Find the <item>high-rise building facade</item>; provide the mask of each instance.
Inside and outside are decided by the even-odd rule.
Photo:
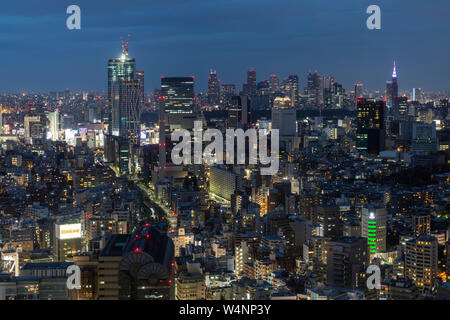
[[[216,71],[211,70],[208,82],[208,102],[210,106],[218,106],[220,102],[220,81],[218,80],[217,73]]]
[[[144,97],[144,71],[136,71],[136,67],[135,58],[128,58],[128,46],[125,46],[121,58],[113,58],[108,60],[108,107],[104,121],[109,126],[105,136],[105,158],[107,162],[113,163],[119,175],[124,175],[136,172],[137,154],[137,149],[140,143],[140,119]]]
[[[111,123],[113,136],[119,137],[127,140],[130,144],[139,145],[140,129],[140,121],[142,97],[142,93],[141,82],[138,80],[119,80],[114,82],[113,81],[111,93],[113,99],[112,119]]]
[[[55,240],[54,239],[55,246],[54,255],[55,261],[59,262],[72,261],[73,257],[81,251],[81,242],[82,238],[81,233],[81,224],[76,222],[72,223],[56,223],[55,226],[55,234],[54,232]]]
[[[326,281],[328,285],[339,286],[349,288],[356,288],[357,284],[357,276],[360,272],[364,271],[369,259],[368,259],[366,239],[354,237],[346,237],[342,238],[339,238],[328,241],[327,246],[327,276]]]
[[[291,106],[291,101],[289,98],[286,103],[284,98],[276,98],[274,102],[274,106],[272,109],[272,129],[278,129],[281,137],[292,137],[297,135],[296,109]]]
[[[392,75],[392,79],[386,83],[386,96],[387,106],[390,108],[394,108],[395,110],[396,104],[396,99],[398,96],[398,80],[397,75],[396,62],[394,61],[393,71]]]
[[[220,92],[221,96],[220,101],[221,99],[221,104],[223,108],[227,108],[230,102],[232,97],[236,96],[236,86],[233,84],[224,84],[222,85],[221,86],[221,90]]]
[[[177,114],[193,114],[195,110],[195,104],[194,77],[161,77],[161,94],[164,98],[164,105],[165,113],[170,115]]]
[[[280,88],[280,82],[278,76],[274,74],[273,73],[270,77],[269,82],[270,90],[271,94],[275,94],[275,93],[279,92]]]
[[[419,122],[414,122],[412,126],[412,136],[411,151],[416,153],[423,154],[427,154],[436,153],[438,145],[437,141],[436,130],[436,125],[435,121],[430,124]]]
[[[227,108],[228,114],[227,127],[231,129],[246,128],[251,120],[251,102],[248,96],[232,96],[229,106]]]
[[[373,254],[387,251],[386,250],[387,239],[386,216],[387,213],[385,208],[373,206],[368,206],[362,208],[361,223],[361,236],[367,239],[367,243],[369,248],[369,252]]]
[[[318,108],[323,106],[323,95],[324,81],[322,76],[321,76],[317,72],[313,73],[309,73],[307,76],[307,86],[305,90],[306,102],[308,107]]]
[[[377,155],[384,149],[385,129],[384,119],[385,103],[382,101],[375,101],[370,99],[360,98],[357,103],[357,143],[356,148],[360,151],[367,152],[370,154]]]
[[[247,81],[244,85],[244,95],[256,95],[257,93],[257,87],[256,72],[254,68],[253,68],[247,72]]]
[[[314,225],[318,225],[321,230],[321,236],[333,238],[337,238],[342,237],[343,233],[343,226],[340,220],[340,211],[339,206],[332,204],[324,204],[319,206],[313,207],[312,212],[312,221]]]
[[[109,59],[108,64],[108,98],[109,102],[105,121],[108,125],[108,132],[111,136],[113,134],[112,117],[114,107],[115,107],[113,94],[113,87],[115,83],[121,80],[130,81],[135,80],[136,70],[136,64],[134,58],[129,58],[125,51],[122,56],[123,57]]]
[[[298,103],[299,91],[299,79],[298,75],[291,75],[287,77],[285,89],[287,95],[290,99],[291,103],[291,107],[296,107]]]
[[[435,284],[438,268],[438,243],[435,237],[422,236],[421,237],[407,241],[405,249],[405,276],[413,281],[416,286],[423,292],[427,291],[431,291]]]
[[[48,118],[50,123],[49,128],[50,126],[51,140],[54,141],[59,141],[60,121],[60,119],[59,108],[56,108],[55,111],[51,112],[48,114]]]
[[[413,232],[416,237],[425,236],[430,236],[431,234],[431,216],[428,214],[417,214],[412,217],[412,220]]]

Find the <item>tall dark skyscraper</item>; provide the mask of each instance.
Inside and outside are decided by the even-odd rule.
[[[165,98],[164,100],[165,114],[193,114],[195,110],[195,104],[194,77],[161,77],[161,95]]]
[[[384,118],[385,102],[381,101],[377,101],[361,98],[357,102],[357,144],[356,146],[359,151],[365,151],[370,154],[377,155],[383,150],[384,146],[385,131]]]
[[[405,120],[407,119],[409,110],[408,97],[397,97],[396,96],[394,105],[396,106],[395,111],[394,109],[396,118],[401,120]]]
[[[217,77],[217,72],[212,70],[211,69],[208,84],[208,102],[210,106],[215,106],[219,105],[220,101],[220,82]]]
[[[221,101],[222,107],[227,107],[229,104],[231,100],[231,98],[235,96],[236,94],[236,86],[233,84],[225,84],[221,85]]]
[[[251,120],[250,118],[251,114],[250,99],[246,96],[234,96],[231,100],[230,104],[227,109],[228,109],[228,125],[227,127],[231,129],[246,128]]]
[[[160,178],[164,178],[166,164],[170,164],[170,156],[173,143],[170,138],[172,130],[183,128],[183,129],[192,130],[194,126],[194,122],[197,118],[195,107],[194,77],[161,77],[161,90],[159,100],[159,121],[160,125],[159,134],[159,163],[158,174]]]
[[[307,106],[310,107],[320,108],[323,104],[323,77],[321,76],[316,72],[314,74],[310,73],[308,74],[307,79],[307,86],[305,90],[305,94],[307,99]]]
[[[244,85],[244,90],[243,90],[245,95],[256,95],[257,93],[257,87],[256,72],[254,68],[252,68],[247,74],[247,81]]]
[[[145,88],[145,84],[144,71],[136,71],[136,80],[138,80],[140,84],[142,100],[142,105],[143,107],[145,102],[144,100]]]

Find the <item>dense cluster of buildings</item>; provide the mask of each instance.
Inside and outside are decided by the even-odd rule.
[[[144,93],[144,72],[137,69],[125,46],[122,57],[108,60],[108,93],[73,93],[68,91],[45,94],[0,95],[0,248],[1,254],[0,299],[42,299],[107,300],[111,299],[248,300],[450,299],[450,166],[450,122],[448,94],[423,92],[416,87],[411,97],[400,93],[396,66],[384,92],[368,92],[359,81],[349,93],[332,77],[309,73],[302,94],[297,74],[281,80],[275,75],[258,83],[255,69],[250,70],[241,91],[233,84],[221,84],[218,73],[211,70],[206,94],[196,93],[194,77],[161,77],[161,86],[150,95]],[[195,121],[220,131],[258,129],[269,133],[279,129],[279,171],[272,175],[261,175],[262,164],[251,164],[247,156],[243,164],[198,163],[175,165],[171,155],[176,143],[170,137],[177,129],[195,130]],[[380,286],[377,290],[367,286],[369,265],[380,268]],[[79,287],[68,286],[69,268],[79,267]]]

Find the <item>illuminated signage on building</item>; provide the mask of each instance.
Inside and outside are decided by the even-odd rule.
[[[69,224],[67,225],[59,225],[58,228],[60,230],[57,230],[58,239],[64,240],[67,239],[74,239],[81,238],[81,224]]]

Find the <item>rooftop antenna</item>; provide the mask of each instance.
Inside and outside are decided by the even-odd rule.
[[[130,34],[128,34],[127,41],[124,43],[123,37],[119,38],[121,39],[122,51],[122,56],[123,58],[128,56],[128,48],[129,44]]]

